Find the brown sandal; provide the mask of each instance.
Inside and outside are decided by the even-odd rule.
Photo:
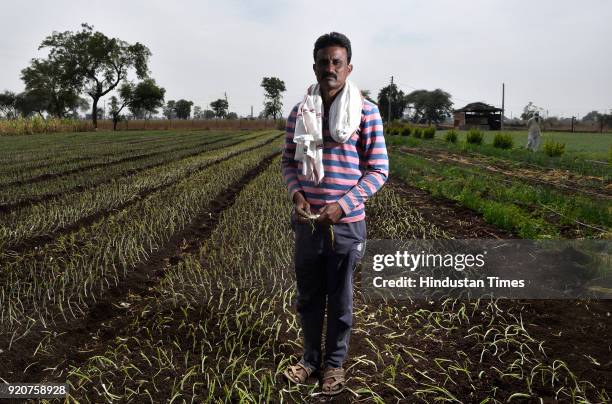
[[[322,380],[322,394],[329,396],[334,396],[344,391],[346,384],[345,372],[343,368],[329,368],[325,370]]]
[[[286,378],[290,381],[297,384],[305,384],[307,380],[311,375],[314,371],[314,369],[306,367],[302,363],[298,363],[295,365],[289,366],[283,373]]]

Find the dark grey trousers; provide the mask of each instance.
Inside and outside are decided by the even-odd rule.
[[[315,225],[314,229],[310,224],[303,224],[291,219],[295,235],[295,266],[297,285],[297,310],[303,331],[304,351],[301,363],[313,369],[320,369],[322,360],[325,367],[340,368],[347,356],[352,323],[353,307],[353,271],[363,255],[366,237],[366,228],[365,221],[350,223],[340,223],[333,226],[333,239],[330,230],[330,226]],[[322,337],[326,303],[327,299],[327,324],[325,350],[325,357],[322,359]]]

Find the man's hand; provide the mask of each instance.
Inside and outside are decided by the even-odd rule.
[[[311,214],[310,204],[306,200],[304,196],[301,192],[295,192],[293,196],[294,208],[296,213],[296,217],[299,222],[303,223],[307,223]]]
[[[343,211],[340,205],[336,202],[326,205],[317,213],[320,215],[317,219],[317,223],[318,222],[325,225],[332,225],[338,222],[342,216]]]

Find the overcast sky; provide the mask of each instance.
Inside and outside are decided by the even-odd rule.
[[[312,69],[312,48],[317,37],[325,32],[340,31],[352,41],[354,69],[351,78],[360,88],[371,90],[375,97],[392,76],[403,91],[441,88],[451,94],[455,109],[480,100],[500,107],[502,82],[506,83],[506,116],[519,114],[530,100],[553,115],[580,117],[592,109],[609,112],[612,108],[612,23],[612,2],[607,0],[567,1],[492,1],[348,1],[344,2],[267,0],[191,1],[148,0],[144,1],[77,1],[65,0],[20,2],[3,0],[0,30],[0,90],[23,91],[20,72],[32,58],[45,56],[37,49],[44,37],[55,31],[78,30],[81,22],[87,22],[103,33],[131,42],[141,42],[151,49],[150,71],[158,84],[166,88],[166,100],[184,98],[204,107],[227,92],[231,110],[241,115],[248,115],[252,104],[256,115],[262,110],[263,91],[260,85],[263,76],[276,76],[285,81],[284,113],[300,100],[308,85],[315,81]]]

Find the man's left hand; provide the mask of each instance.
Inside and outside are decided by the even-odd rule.
[[[317,222],[327,225],[332,225],[338,222],[342,216],[343,211],[340,205],[336,202],[326,205],[317,213],[320,215],[317,219]]]

